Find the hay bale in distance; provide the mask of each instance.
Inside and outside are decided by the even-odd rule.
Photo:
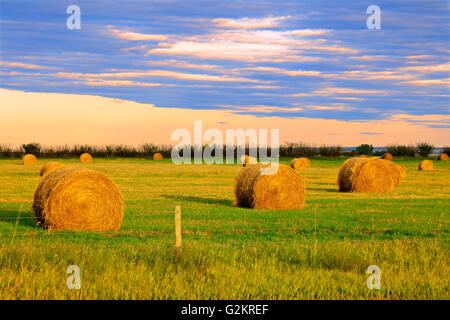
[[[242,207],[258,209],[284,210],[299,209],[303,207],[306,199],[306,190],[304,182],[301,176],[293,169],[285,165],[278,165],[278,170],[276,174],[270,175],[261,174],[263,170],[271,170],[276,167],[270,167],[270,165],[264,165],[258,164],[244,167],[235,180],[235,194],[237,206]]]
[[[240,161],[243,165],[245,167],[249,165],[254,165],[258,163],[256,158],[248,156],[249,155],[244,155],[240,157]]]
[[[26,154],[22,159],[22,164],[25,165],[32,165],[36,163],[37,161],[37,159],[35,155],[31,154]]]
[[[386,153],[382,155],[381,159],[388,160],[393,160],[393,158],[392,154],[388,153]]]
[[[89,163],[93,161],[93,160],[92,156],[88,153],[83,153],[80,157],[80,162],[85,163]]]
[[[311,164],[309,159],[305,158],[295,158],[291,160],[290,165],[291,168],[300,170],[308,168]]]
[[[163,160],[163,157],[161,153],[155,153],[153,156],[153,160],[158,160],[156,161]]]
[[[40,175],[41,177],[47,174],[51,171],[55,169],[63,166],[64,165],[58,162],[46,162],[42,167],[40,171]]]
[[[376,158],[350,158],[344,162],[339,171],[338,178],[339,192],[354,192],[371,193],[369,192],[383,193],[390,192],[393,187],[399,184],[400,180],[400,173],[393,162]]]
[[[441,153],[438,159],[438,160],[443,161],[447,161],[449,160],[449,156],[445,153]]]
[[[61,167],[50,172],[42,178],[34,194],[34,200],[33,209],[38,223],[43,226],[55,230],[77,230],[100,231],[118,230],[123,216],[123,199],[121,193],[113,182],[102,173],[84,168]]]
[[[418,169],[424,171],[432,171],[433,169],[433,161],[431,160],[424,160],[420,162],[419,165]]]
[[[360,155],[360,158],[369,158],[369,156],[367,155]]]

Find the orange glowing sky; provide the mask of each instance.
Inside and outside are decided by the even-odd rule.
[[[225,129],[280,129],[280,142],[306,142],[318,144],[337,144],[345,146],[355,146],[365,142],[376,146],[384,146],[390,143],[416,143],[422,141],[427,141],[439,146],[447,145],[450,129],[429,127],[430,124],[438,125],[449,120],[449,115],[432,114],[424,116],[413,116],[405,114],[395,114],[384,120],[350,121],[327,119],[315,119],[298,117],[290,118],[242,114],[231,110],[199,110],[155,107],[154,105],[98,96],[71,94],[23,92],[18,90],[0,89],[0,100],[2,111],[0,122],[0,143],[18,144],[35,141],[46,145],[65,144],[118,144],[139,145],[146,142],[161,144],[174,144],[178,142],[169,140],[174,129],[185,128],[193,133],[194,120],[203,120],[203,129],[216,128],[222,131],[225,137]]]

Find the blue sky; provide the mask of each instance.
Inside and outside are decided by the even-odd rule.
[[[48,92],[96,95],[153,104],[157,107],[230,110],[236,114],[263,116],[299,117],[356,121],[383,120],[399,114],[408,121],[420,123],[433,128],[449,128],[449,1],[178,1],[1,1],[1,47],[0,83],[2,88],[35,92]],[[66,9],[71,3],[81,7],[81,30],[67,30],[66,25]],[[381,30],[369,30],[366,26],[366,7],[376,3],[381,9]]]

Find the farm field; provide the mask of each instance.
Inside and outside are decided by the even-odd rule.
[[[307,188],[307,199],[304,209],[289,211],[252,210],[234,207],[233,183],[241,165],[173,165],[170,160],[118,159],[95,159],[93,163],[82,164],[76,159],[39,159],[36,165],[22,166],[19,160],[0,160],[0,299],[450,299],[449,189],[450,165],[449,161],[434,161],[434,172],[417,171],[418,159],[394,161],[406,167],[408,176],[389,194],[338,193],[336,182],[338,170],[344,159],[312,159],[310,168],[300,171]],[[104,173],[115,182],[123,194],[125,205],[122,226],[119,233],[74,232],[47,231],[36,227],[31,207],[41,165],[48,161],[59,161],[67,165],[84,166]],[[181,204],[182,216],[183,252],[174,252],[174,208]],[[81,290],[68,290],[66,268],[74,264],[80,266],[82,277]],[[366,286],[368,265],[378,265],[381,270],[381,290],[369,290]],[[284,159],[282,163],[288,164],[290,159]]]

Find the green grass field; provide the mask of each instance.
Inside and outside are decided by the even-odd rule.
[[[172,165],[168,159],[161,162],[141,159],[95,159],[94,163],[83,165],[105,173],[117,184],[124,196],[125,213],[119,233],[57,232],[36,228],[31,206],[34,192],[39,180],[39,170],[44,160],[30,166],[19,165],[19,160],[0,160],[0,299],[446,299],[450,299],[449,218],[450,197],[449,193],[450,163],[434,161],[434,172],[421,172],[417,170],[418,159],[395,161],[406,167],[408,176],[390,194],[364,194],[338,193],[336,183],[338,169],[343,160],[312,160],[312,166],[301,172],[307,187],[307,203],[303,209],[294,211],[258,211],[233,207],[233,182],[241,167],[237,165]],[[182,208],[183,252],[174,252],[174,207],[179,204]],[[366,286],[368,265],[378,265],[381,269],[381,290],[369,290]],[[81,290],[68,290],[66,268],[74,264],[81,267]],[[58,160],[67,165],[82,166],[77,160]]]

